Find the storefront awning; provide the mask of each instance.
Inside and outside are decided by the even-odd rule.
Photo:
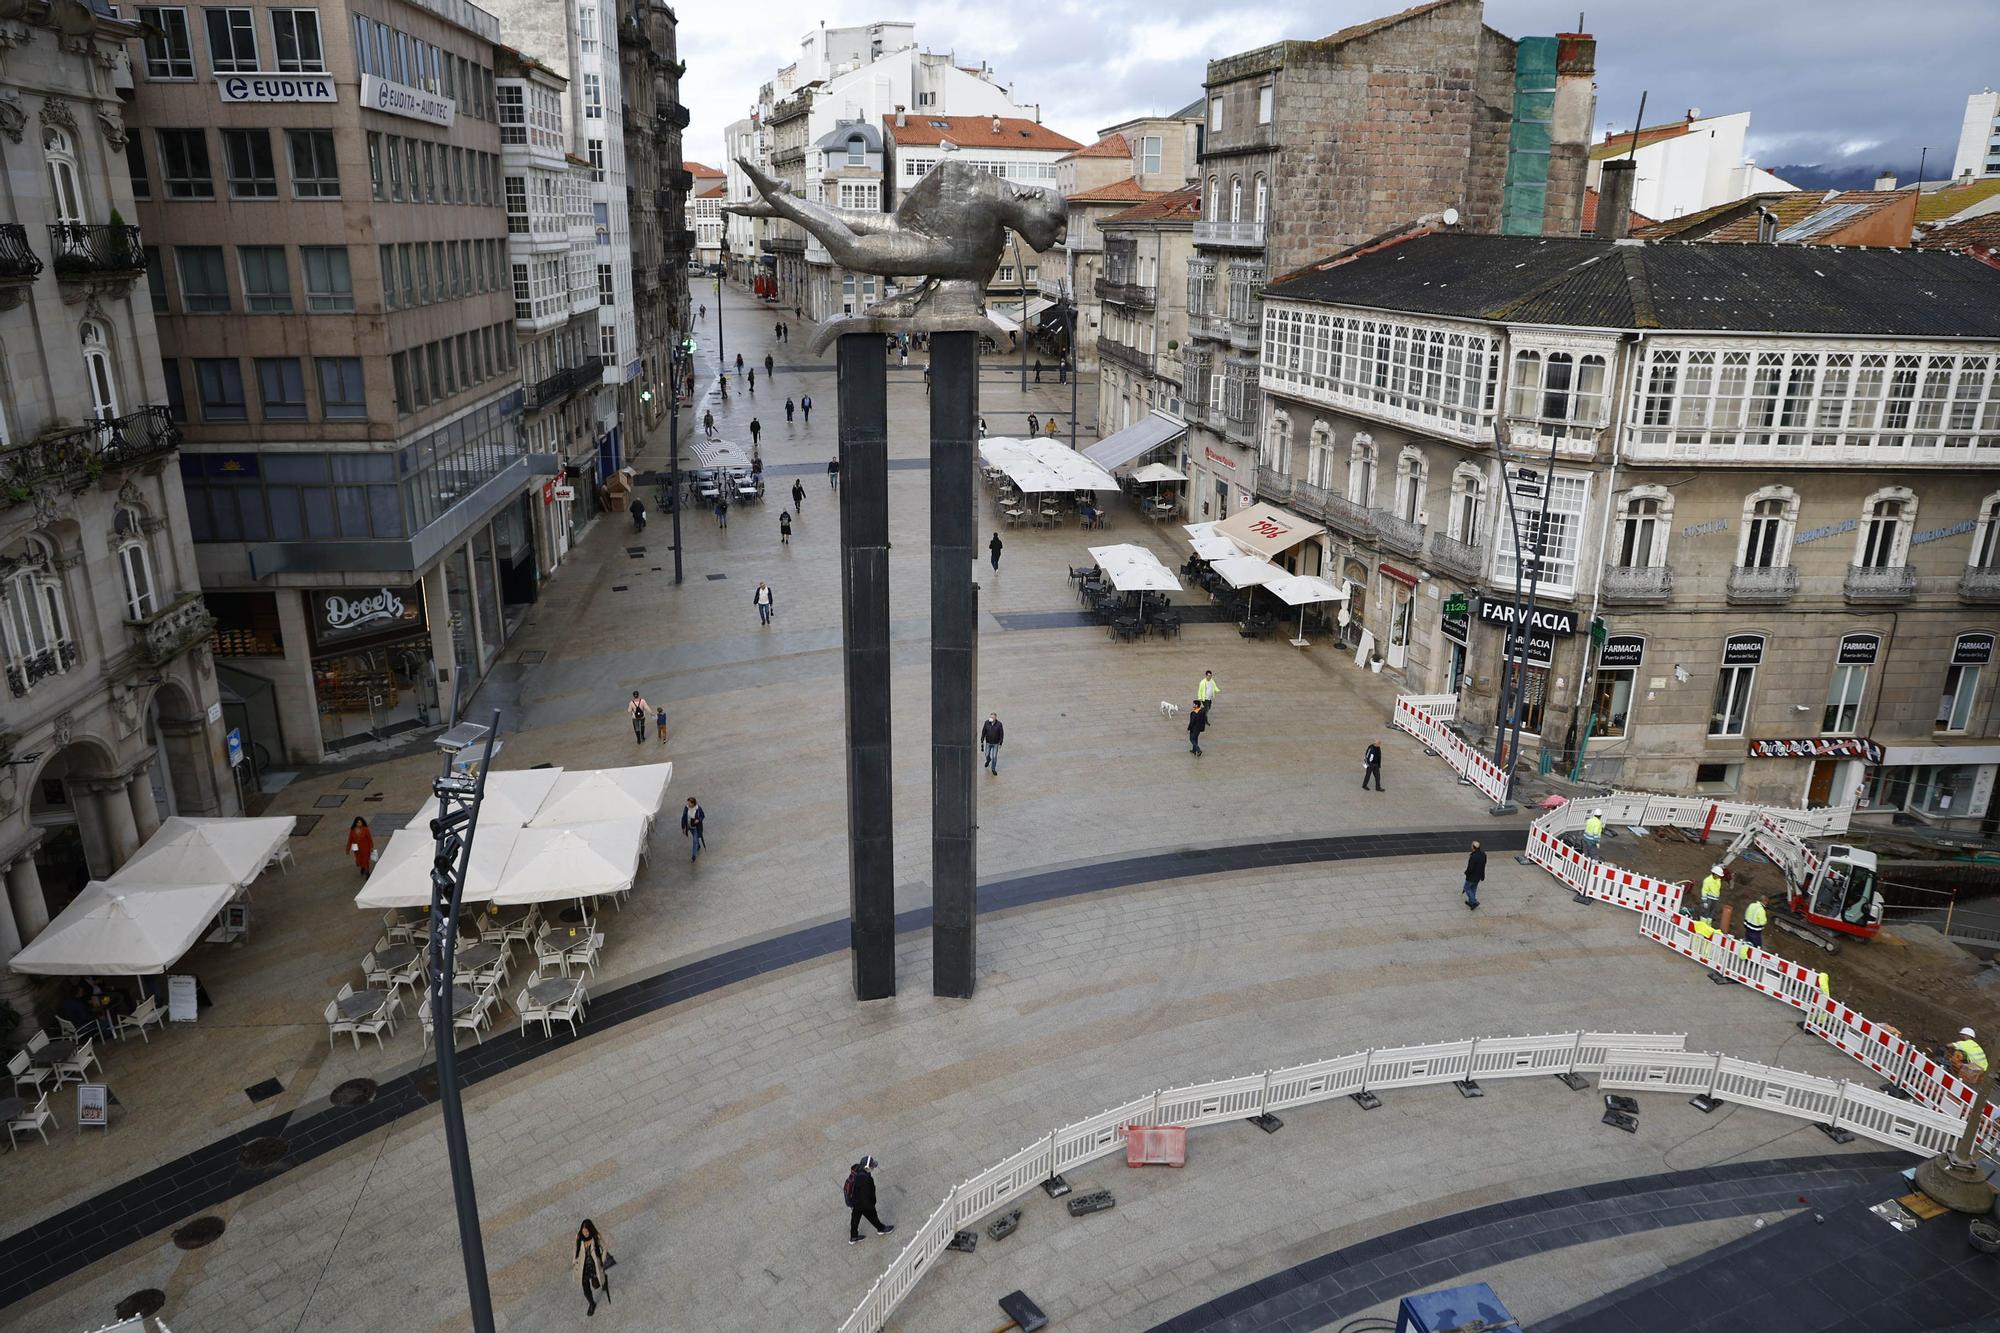
[[[1853,737],[1837,738],[1812,737],[1808,738],[1774,738],[1754,739],[1749,742],[1747,753],[1750,758],[1859,758],[1873,764],[1881,764],[1884,754],[1883,747],[1870,739]]]
[[[1321,528],[1275,506],[1260,502],[1215,524],[1215,532],[1228,538],[1247,551],[1270,559],[1317,534]]]
[[[1912,766],[1989,765],[2000,764],[2000,745],[1919,745],[1901,746],[1891,745],[1884,748],[1882,764],[1889,767]]]
[[[1169,414],[1155,410],[1139,421],[1114,433],[1082,451],[1086,457],[1108,470],[1115,469],[1157,448],[1183,436],[1189,430],[1186,422]]]

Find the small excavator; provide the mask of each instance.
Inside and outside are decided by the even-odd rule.
[[[1873,938],[1882,929],[1883,907],[1875,853],[1843,843],[1830,844],[1818,855],[1785,825],[1761,813],[1730,845],[1717,863],[1724,870],[1753,846],[1784,874],[1789,889],[1784,911],[1772,915],[1770,923],[1831,953],[1839,953],[1843,937]]]

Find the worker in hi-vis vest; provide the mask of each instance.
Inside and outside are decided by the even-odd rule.
[[[1763,931],[1768,922],[1768,912],[1763,899],[1759,898],[1751,901],[1747,906],[1744,913],[1744,938],[1750,945],[1761,948],[1762,944]]]
[[[1967,1027],[1960,1030],[1960,1040],[1951,1043],[1948,1058],[1955,1076],[1968,1082],[1980,1082],[1988,1071],[1988,1058],[1983,1048],[1975,1039],[1974,1029]]]
[[[1700,888],[1700,913],[1701,919],[1712,922],[1719,910],[1723,882],[1721,865],[1712,865],[1708,874],[1702,881]]]
[[[1603,813],[1601,808],[1594,808],[1586,819],[1583,828],[1583,836],[1588,849],[1594,855],[1599,849],[1604,829]]]

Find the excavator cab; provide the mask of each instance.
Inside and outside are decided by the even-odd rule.
[[[1854,936],[1872,937],[1881,931],[1882,903],[1878,885],[1877,857],[1871,852],[1843,844],[1828,845],[1825,856],[1802,893],[1795,889],[1791,908],[1814,925]]]

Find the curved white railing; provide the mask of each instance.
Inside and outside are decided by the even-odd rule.
[[[960,1230],[1028,1193],[1048,1178],[1124,1150],[1128,1128],[1169,1125],[1198,1128],[1363,1092],[1537,1075],[1596,1074],[1603,1089],[1694,1092],[1844,1129],[1926,1157],[1944,1149],[1963,1132],[1964,1119],[1854,1085],[1722,1055],[1684,1050],[1684,1034],[1570,1032],[1535,1036],[1483,1038],[1365,1051],[1316,1062],[1152,1093],[1056,1130],[956,1187],[942,1200],[840,1328],[840,1333],[876,1333]]]

